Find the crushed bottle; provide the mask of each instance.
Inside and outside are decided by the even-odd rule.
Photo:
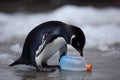
[[[92,67],[92,65],[91,64],[87,64],[85,58],[83,57],[70,56],[66,55],[67,56],[63,56],[60,60],[60,65],[61,69],[65,70],[78,71],[91,71]]]

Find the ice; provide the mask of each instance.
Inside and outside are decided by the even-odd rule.
[[[107,57],[111,57],[109,56],[119,58],[120,55],[120,51],[114,48],[112,48],[107,52],[105,53],[107,54],[103,54],[103,56]]]
[[[107,50],[108,50],[108,46],[118,42],[119,44],[120,42],[120,36],[119,38],[120,32],[119,33],[120,27],[115,25],[113,26],[109,25],[111,26],[104,26],[92,28],[88,27],[90,26],[83,28],[85,29],[83,29],[86,35],[87,40],[86,43],[87,41],[87,46],[85,46],[89,48],[90,47],[95,47],[99,48],[99,49],[104,51]]]
[[[0,53],[0,65],[8,65],[13,62],[13,60],[11,56],[12,55],[10,55],[6,53],[2,53],[1,55]]]
[[[32,14],[28,13],[19,12],[11,14],[8,14],[0,12],[0,40],[1,44],[3,42],[11,41],[13,37],[20,37],[27,36],[27,35],[30,31],[31,30],[36,26],[44,22],[52,20],[56,20],[63,21],[63,22],[78,26],[79,27],[81,27],[84,32],[87,39],[86,42],[86,48],[97,48],[101,50],[109,50],[109,45],[115,44],[116,43],[120,43],[120,36],[119,38],[120,32],[120,9],[118,8],[109,8],[99,9],[92,7],[80,7],[68,5],[59,8],[51,12],[47,13],[36,13]],[[17,50],[19,47],[19,49],[21,48],[17,45],[14,45],[14,46],[10,48],[14,51],[15,51],[15,49],[19,52],[22,50]]]
[[[14,70],[11,70],[7,68],[4,67],[3,69],[0,69],[1,74],[0,75],[0,79],[3,80],[11,80],[9,79],[14,80],[22,80],[22,77],[20,76],[16,76],[19,74],[12,71]]]
[[[11,50],[17,53],[22,53],[22,49],[19,44],[15,44],[11,46]]]

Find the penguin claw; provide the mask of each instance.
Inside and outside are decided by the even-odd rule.
[[[38,67],[36,70],[39,72],[53,72],[57,70],[54,68],[42,67]]]

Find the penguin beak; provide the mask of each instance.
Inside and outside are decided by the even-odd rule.
[[[74,47],[79,53],[82,58],[83,56],[83,48],[78,47]]]
[[[83,48],[85,47],[81,46],[78,46],[77,49],[81,57],[83,57]]]
[[[81,57],[83,57],[83,51],[79,51]]]
[[[82,58],[83,56],[83,49],[79,49],[81,48],[77,49],[76,49],[79,53]]]
[[[83,56],[83,47],[82,47],[75,45],[71,45],[79,52],[80,56]]]

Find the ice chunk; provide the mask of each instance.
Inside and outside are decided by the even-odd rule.
[[[22,51],[22,49],[19,44],[15,44],[11,46],[11,50],[17,53],[21,53]]]
[[[0,53],[0,65],[5,64],[9,65],[9,64],[13,62],[13,60],[11,56],[12,55],[10,55],[6,53],[2,53],[1,55]]]

